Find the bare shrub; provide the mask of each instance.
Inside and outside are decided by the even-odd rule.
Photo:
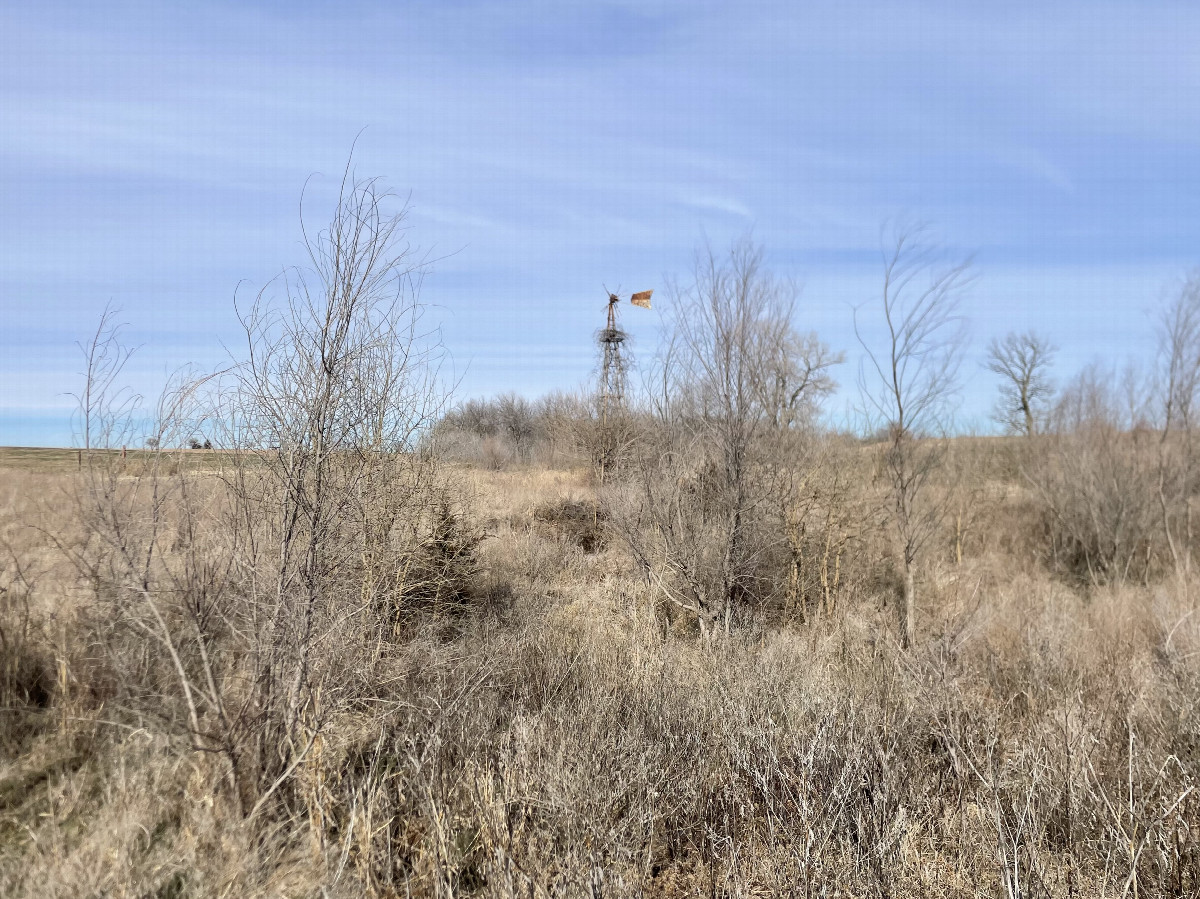
[[[390,197],[373,181],[355,180],[348,170],[329,229],[305,237],[311,268],[291,271],[259,294],[242,316],[247,354],[222,375],[210,406],[196,406],[202,384],[182,382],[159,409],[158,449],[134,472],[117,455],[93,456],[82,477],[80,517],[92,537],[72,555],[94,594],[89,626],[111,676],[117,706],[158,720],[160,728],[224,759],[226,787],[242,816],[298,815],[325,821],[321,752],[327,728],[370,691],[371,673],[389,647],[405,636],[415,612],[454,612],[469,598],[479,534],[466,521],[454,486],[418,444],[444,405],[436,380],[439,348],[422,329],[418,287],[421,269],[403,238],[404,210],[389,211]],[[192,432],[198,414],[221,444],[205,471],[194,471],[161,448],[179,444],[169,434]]]
[[[546,467],[554,467],[558,465],[575,466],[594,459],[596,454],[593,448],[596,426],[594,404],[579,394],[553,390],[538,401],[539,416],[542,424],[544,443],[538,455],[539,462]]]
[[[832,615],[841,600],[855,590],[871,567],[867,545],[871,505],[876,501],[859,487],[870,475],[859,448],[836,436],[820,434],[810,427],[778,431],[774,448],[766,451],[775,501],[773,511],[784,539],[786,584],[782,592],[782,617],[804,621],[817,614]]]
[[[479,464],[497,471],[511,464],[537,464],[547,467],[580,465],[589,458],[597,427],[595,412],[587,402],[574,395],[558,392],[533,401],[513,393],[506,393],[491,399],[471,399],[451,410],[438,421],[427,442],[442,459]]]
[[[1044,506],[1048,561],[1054,569],[1096,584],[1132,580],[1145,581],[1163,569],[1165,551],[1157,492],[1156,454],[1160,442],[1150,430],[1139,426],[1144,420],[1144,401],[1132,373],[1122,378],[1113,371],[1093,364],[1066,386],[1052,418],[1050,433],[1039,443],[1039,455],[1027,467],[1027,474]]]

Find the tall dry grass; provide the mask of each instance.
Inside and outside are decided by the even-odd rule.
[[[0,612],[5,644],[0,754],[0,894],[7,896],[929,896],[1182,896],[1200,893],[1200,618],[1182,581],[1082,586],[1040,566],[1030,495],[1015,473],[981,449],[987,504],[962,541],[950,522],[931,560],[917,646],[901,651],[895,621],[896,583],[878,572],[879,550],[864,542],[845,559],[847,584],[832,612],[797,621],[765,606],[723,640],[703,642],[687,620],[670,621],[622,541],[588,542],[578,514],[591,497],[583,472],[463,469],[457,482],[488,536],[474,551],[474,597],[464,610],[417,610],[374,656],[369,672],[345,668],[312,746],[271,801],[252,816],[229,780],[226,757],[190,739],[153,643],[120,642],[126,654],[143,646],[137,683],[106,683],[113,646],[97,644],[95,585],[64,562],[55,541],[75,549],[88,541],[70,504],[38,498],[71,495],[73,474],[0,469],[5,557]]]

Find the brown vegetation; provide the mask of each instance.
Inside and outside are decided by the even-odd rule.
[[[331,633],[321,654],[322,689],[299,716],[300,747],[260,716],[245,731],[271,773],[236,789],[219,742],[197,743],[198,734],[219,734],[220,710],[199,678],[195,727],[163,639],[111,618],[111,582],[84,579],[43,535],[79,547],[89,539],[71,506],[34,498],[72,495],[80,474],[3,470],[8,558],[3,589],[5,760],[0,781],[0,884],[5,895],[589,895],[996,895],[1161,895],[1188,895],[1200,887],[1197,702],[1200,695],[1200,622],[1175,582],[1078,588],[1036,565],[1036,493],[1010,473],[1012,444],[962,445],[970,469],[994,472],[982,485],[989,504],[956,565],[949,522],[930,561],[917,645],[905,652],[887,606],[895,600],[885,550],[860,535],[842,553],[834,599],[826,606],[819,573],[806,580],[807,617],[783,604],[761,606],[717,643],[698,641],[695,621],[672,614],[621,541],[587,546],[587,472],[462,470],[458,482],[491,535],[472,550],[458,541],[449,561],[463,576],[462,604],[417,608],[400,629],[360,626]],[[226,708],[246,696],[244,620],[230,618],[211,653],[227,680],[216,689]],[[874,454],[848,449],[836,457],[860,503],[869,508]],[[220,558],[219,545],[182,538],[173,513],[167,567]],[[178,652],[197,663],[199,645],[180,618]],[[214,473],[191,475],[193,497],[219,489]],[[342,575],[357,594],[370,577],[360,568]]]
[[[435,345],[423,340],[404,233],[373,182],[347,181],[330,230],[310,238],[312,271],[283,279],[281,301],[264,292],[243,316],[249,352],[217,377],[179,382],[159,407],[151,450],[103,452],[129,425],[130,398],[116,389],[124,352],[107,317],[85,352],[97,382],[80,403],[89,443],[82,454],[0,456],[0,894],[7,896],[1053,896],[1182,896],[1200,892],[1200,625],[1192,576],[1194,333],[1191,317],[1169,317],[1168,389],[1119,390],[1093,370],[1070,384],[1046,421],[1021,438],[948,438],[934,427],[955,361],[940,343],[958,276],[932,282],[932,313],[910,321],[893,278],[884,305],[893,338],[875,395],[883,442],[827,433],[817,417],[836,358],[816,337],[795,332],[789,287],[765,274],[754,247],[701,256],[695,285],[673,292],[685,317],[652,375],[662,391],[614,415],[620,449],[599,486],[593,448],[614,445],[585,402],[560,397],[536,406],[511,396],[444,414]],[[173,451],[201,432],[218,450]]]

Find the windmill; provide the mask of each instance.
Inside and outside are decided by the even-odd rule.
[[[622,349],[628,335],[619,325],[618,316],[620,297],[615,293],[608,293],[606,326],[596,334],[601,356],[597,399],[599,404],[600,422],[600,434],[598,458],[601,483],[605,469],[615,451],[615,441],[609,427],[610,414],[615,414],[623,407],[627,372],[627,363]],[[630,298],[631,304],[647,309],[651,308],[652,289],[632,294]]]

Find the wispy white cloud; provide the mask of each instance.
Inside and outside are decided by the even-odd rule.
[[[844,297],[862,295],[874,276],[880,220],[902,211],[933,220],[953,247],[978,249],[1008,319],[980,311],[980,327],[997,328],[1060,302],[1098,345],[1112,347],[1107,326],[1159,277],[1184,265],[1200,243],[1200,225],[1189,197],[1200,195],[1200,7],[1184,2],[884,2],[557,2],[257,3],[205,0],[187,5],[132,2],[10,4],[0,10],[0,300],[15,328],[44,331],[66,346],[110,298],[177,345],[163,359],[197,350],[170,336],[181,322],[201,337],[230,333],[229,297],[240,278],[260,285],[286,264],[298,262],[298,191],[309,175],[308,212],[316,222],[329,206],[354,135],[358,172],[383,175],[412,201],[412,240],[441,259],[424,293],[446,318],[446,336],[482,359],[489,341],[502,338],[518,357],[552,360],[521,371],[490,356],[477,389],[533,384],[574,383],[590,369],[591,296],[603,282],[650,286],[688,267],[695,242],[705,236],[717,244],[751,228],[786,274],[799,276],[831,341],[846,346]],[[13,386],[16,372],[37,362],[17,340],[0,394],[47,405],[72,382],[69,367]],[[1136,273],[1096,299],[1066,283],[1103,286],[1088,274],[1113,266]]]

